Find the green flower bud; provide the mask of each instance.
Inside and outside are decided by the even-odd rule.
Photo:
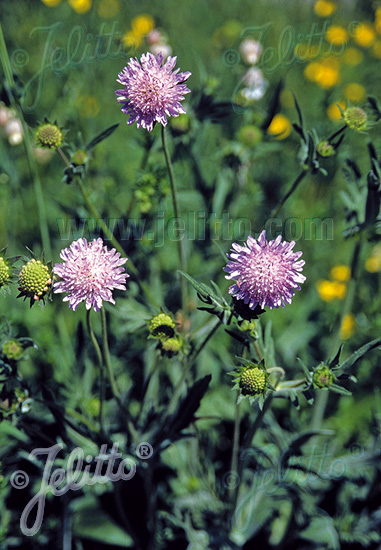
[[[317,149],[317,153],[322,157],[330,157],[334,155],[335,154],[335,150],[332,144],[331,144],[327,141],[322,141],[318,144]]]
[[[265,393],[269,385],[269,378],[268,374],[264,369],[260,368],[256,365],[253,365],[253,367],[248,367],[243,370],[239,378],[239,386],[243,395],[249,395],[253,396]]]
[[[368,122],[367,115],[365,111],[358,107],[348,107],[342,114],[345,124],[351,129],[357,131],[361,131],[365,130],[368,126]]]
[[[78,166],[85,165],[88,159],[88,155],[86,151],[81,150],[77,150],[71,155],[71,159],[72,163]]]
[[[314,388],[327,388],[333,383],[334,379],[334,375],[327,365],[323,364],[316,368],[313,374],[312,380]]]
[[[173,318],[169,315],[163,312],[162,312],[152,317],[148,324],[149,331],[152,338],[162,339],[173,338],[175,334],[175,330],[176,324]]]
[[[2,257],[0,257],[0,288],[8,283],[10,279],[10,268],[7,264],[6,260]]]
[[[31,298],[31,305],[33,301],[37,301],[44,298],[51,288],[52,282],[52,277],[49,268],[40,261],[38,260],[32,259],[23,266],[19,274],[19,288],[20,294],[18,297],[22,296]]]
[[[62,145],[63,141],[63,134],[61,130],[57,125],[49,123],[44,123],[39,126],[36,131],[35,136],[38,146],[44,148],[48,148],[53,150]]]
[[[182,342],[180,338],[175,337],[173,338],[168,338],[160,342],[160,347],[162,354],[171,357],[178,354],[178,353],[182,347]]]
[[[3,345],[2,350],[3,355],[9,360],[13,360],[16,361],[20,359],[23,353],[23,348],[20,344],[16,339],[10,339]]]

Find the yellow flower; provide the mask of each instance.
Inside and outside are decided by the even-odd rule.
[[[342,321],[340,329],[340,339],[342,340],[346,340],[350,338],[354,333],[355,331],[356,323],[355,318],[353,314],[350,313],[345,315]]]
[[[381,244],[377,244],[373,249],[370,257],[366,260],[365,265],[366,270],[371,273],[381,272]]]
[[[123,36],[122,40],[123,44],[126,48],[130,48],[131,47],[135,49],[139,47],[142,42],[142,36],[136,34],[131,31],[127,31]]]
[[[372,50],[373,56],[377,58],[377,59],[381,59],[381,40],[376,40],[374,44],[373,45]]]
[[[41,0],[46,6],[50,7],[54,7],[58,5],[61,1],[62,0]]]
[[[376,38],[376,33],[372,24],[365,22],[358,24],[353,32],[353,37],[355,41],[358,45],[366,48],[371,46],[374,42]]]
[[[80,115],[85,118],[92,118],[98,114],[99,110],[99,104],[96,98],[90,95],[85,95],[77,98],[75,104],[78,110]]]
[[[356,48],[350,47],[345,50],[341,57],[342,61],[348,65],[352,66],[356,66],[362,62],[364,56],[362,52]]]
[[[343,91],[343,94],[345,98],[352,102],[359,102],[365,99],[366,95],[366,91],[364,87],[361,85],[357,83],[351,83],[347,85],[346,85]]]
[[[97,6],[97,12],[99,16],[106,19],[115,17],[120,10],[120,5],[119,0],[100,0]]]
[[[346,104],[342,101],[337,101],[339,102],[333,103],[328,107],[326,112],[327,112],[328,117],[333,121],[337,121],[341,119],[341,113],[339,108],[340,106],[343,110],[346,108]]]
[[[278,140],[282,140],[286,138],[290,135],[292,128],[291,122],[285,115],[281,114],[276,114],[267,130],[267,133],[273,136]]]
[[[348,40],[349,36],[347,31],[344,27],[332,25],[332,26],[328,27],[325,37],[328,42],[334,45],[341,45],[345,44]]]
[[[92,1],[93,0],[68,0],[69,5],[73,8],[73,10],[80,14],[86,13],[87,12],[91,9]]]
[[[321,17],[328,17],[334,13],[336,11],[337,7],[336,3],[328,0],[317,0],[314,5],[314,10],[316,14],[317,15]]]
[[[336,281],[323,280],[319,280],[316,285],[316,287],[320,297],[323,301],[330,302],[336,299],[343,299],[346,293],[346,284]]]
[[[144,36],[154,29],[154,20],[151,15],[147,14],[142,14],[134,18],[133,17],[131,24],[132,32],[136,35]]]
[[[339,282],[343,282],[344,283],[348,281],[350,277],[350,269],[347,265],[339,264],[335,266],[330,270],[330,275],[332,279]]]
[[[305,77],[309,80],[316,83],[319,86],[324,89],[328,89],[338,84],[341,79],[339,69],[339,63],[337,58],[330,57],[317,62],[313,62],[308,64],[305,69],[304,72]]]

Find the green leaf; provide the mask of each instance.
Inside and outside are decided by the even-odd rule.
[[[305,376],[308,381],[311,381],[312,377],[312,375],[309,370],[308,368],[300,358],[297,358],[297,359],[303,370]]]
[[[333,367],[337,366],[339,364],[340,356],[342,350],[344,346],[343,342],[340,346],[338,351],[334,357],[334,358],[329,361],[328,366],[332,368]]]
[[[100,543],[125,548],[131,548],[133,545],[133,541],[130,535],[115,523],[111,517],[104,511],[100,508],[95,498],[91,496],[86,496],[71,502],[73,510],[73,532],[78,537],[100,542]]]
[[[98,134],[87,144],[85,148],[87,152],[91,151],[95,146],[108,137],[114,132],[119,125],[119,123],[116,123],[109,127],[104,130]]]
[[[360,348],[356,351],[347,359],[340,365],[336,367],[332,368],[333,371],[341,369],[345,370],[350,368],[361,358],[369,351],[381,345],[381,337],[371,341]]]

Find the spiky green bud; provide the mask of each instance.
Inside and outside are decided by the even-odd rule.
[[[35,133],[36,142],[39,147],[52,149],[53,150],[62,145],[63,141],[63,134],[60,128],[55,124],[48,123],[44,123],[39,125]]]
[[[312,380],[314,388],[328,388],[334,381],[334,375],[327,365],[323,364],[316,368],[313,374]]]
[[[367,129],[368,125],[368,120],[367,115],[365,111],[358,107],[348,107],[342,114],[343,119],[346,125],[351,129],[359,132]]]
[[[31,298],[31,304],[34,302],[44,298],[51,289],[52,281],[52,276],[48,266],[44,264],[39,260],[32,259],[22,267],[19,274],[19,288],[20,294],[18,297],[22,296]]]
[[[269,377],[267,372],[263,369],[258,366],[254,365],[253,367],[248,367],[243,370],[239,378],[239,386],[243,395],[248,395],[253,396],[265,393],[269,386]]]
[[[169,315],[163,312],[162,312],[152,317],[148,324],[149,331],[152,338],[156,338],[162,340],[169,338],[173,338],[175,335],[175,330],[176,324],[173,318]]]
[[[3,257],[0,257],[0,288],[8,284],[10,279],[10,268],[6,261]]]
[[[13,360],[16,361],[20,359],[23,353],[23,348],[20,344],[16,339],[10,339],[3,345],[2,350],[3,355],[9,360]]]

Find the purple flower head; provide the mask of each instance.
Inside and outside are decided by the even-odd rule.
[[[224,270],[230,274],[225,277],[229,279],[235,279],[236,283],[229,288],[229,293],[239,300],[243,300],[253,310],[259,305],[262,309],[267,306],[271,309],[290,304],[296,290],[300,290],[299,283],[303,283],[306,278],[301,273],[305,260],[298,260],[303,252],[292,252],[295,242],[281,242],[283,237],[279,236],[273,241],[266,241],[266,233],[264,229],[257,240],[250,236],[247,239],[247,244],[243,246],[233,243],[231,255],[227,255],[230,260]]]
[[[137,128],[141,126],[149,131],[153,129],[155,123],[159,122],[164,126],[168,125],[166,116],[177,116],[186,112],[181,104],[185,94],[191,92],[184,83],[191,76],[190,72],[179,73],[179,68],[173,71],[177,58],[169,56],[162,67],[163,57],[161,52],[156,57],[151,53],[142,54],[140,61],[136,58],[131,58],[127,65],[119,75],[117,81],[125,87],[116,91],[117,99],[122,105],[122,112],[130,115],[128,125],[137,122]]]
[[[53,288],[55,293],[65,292],[69,294],[64,297],[62,301],[69,301],[69,307],[75,311],[80,303],[86,299],[86,310],[93,308],[97,313],[101,309],[103,300],[116,304],[111,294],[113,289],[125,290],[126,280],[129,276],[121,266],[126,262],[127,258],[121,258],[119,253],[114,249],[108,250],[100,237],[88,243],[84,237],[72,242],[70,247],[62,250],[60,256],[65,263],[57,263],[51,271],[62,280],[54,283]]]

